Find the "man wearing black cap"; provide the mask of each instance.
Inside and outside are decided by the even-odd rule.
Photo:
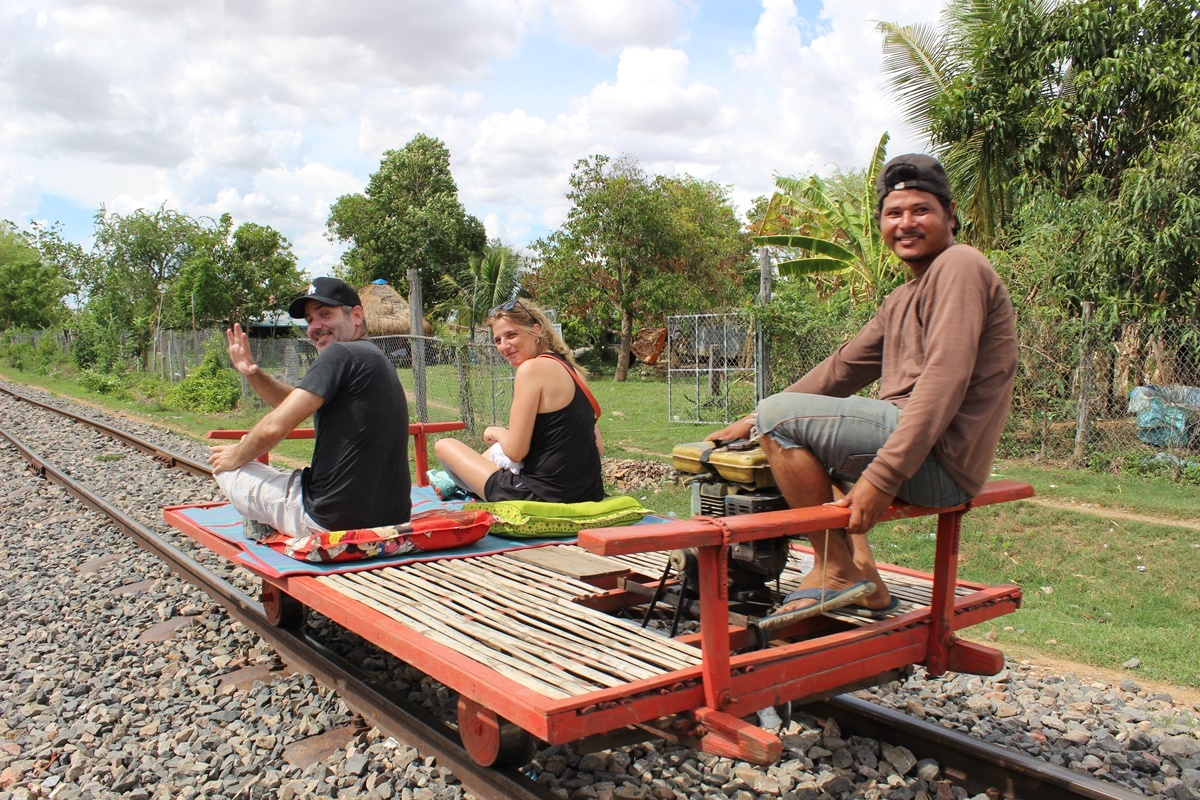
[[[408,418],[406,399],[395,369],[376,345],[366,339],[365,315],[357,291],[339,279],[324,277],[315,279],[306,295],[296,298],[289,307],[290,316],[307,320],[307,335],[319,354],[295,389],[262,371],[251,356],[248,338],[237,323],[226,333],[232,364],[273,409],[236,444],[213,447],[209,460],[219,485],[242,516],[293,536],[305,535],[311,530],[344,530],[382,526],[408,521],[411,512],[410,479],[407,456]],[[254,460],[269,451],[310,415],[317,434],[310,468],[283,473]]]
[[[930,156],[911,154],[890,159],[878,177],[876,214],[885,243],[908,266],[913,278],[886,297],[875,318],[839,350],[783,392],[762,400],[756,413],[708,437],[720,441],[749,437],[755,425],[776,480],[791,508],[831,503],[852,509],[847,531],[813,533],[814,568],[782,605],[778,616],[793,620],[843,606],[869,619],[888,615],[898,607],[880,576],[865,536],[895,499],[936,508],[961,504],[977,494],[987,479],[1011,401],[1017,349],[1014,316],[1007,290],[982,253],[954,240],[958,222],[943,166]],[[878,379],[878,400],[855,395]],[[834,502],[833,482],[854,485]]]

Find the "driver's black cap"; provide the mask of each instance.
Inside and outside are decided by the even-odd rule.
[[[877,212],[881,209],[884,198],[893,191],[905,189],[917,189],[931,193],[948,202],[952,200],[949,182],[945,170],[937,160],[927,155],[919,154],[906,154],[894,158],[888,161],[879,174],[876,182],[877,202]]]

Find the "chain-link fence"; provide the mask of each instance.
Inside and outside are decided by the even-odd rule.
[[[751,411],[755,404],[755,383],[757,372],[754,331],[749,317],[741,314],[705,314],[669,317],[665,352],[658,357],[666,362],[669,416],[675,422],[725,424]]]
[[[394,365],[409,398],[410,420],[427,422],[464,421],[468,427],[468,439],[473,435],[481,440],[483,429],[493,424],[507,424],[512,398],[512,368],[498,353],[490,342],[453,342],[425,336],[370,336]],[[252,355],[261,367],[290,385],[297,385],[317,355],[316,347],[308,339],[292,338],[251,339]],[[243,396],[253,403],[257,395],[243,382]]]
[[[1019,359],[1013,407],[1001,449],[1003,455],[1116,469],[1154,468],[1178,472],[1192,466],[1200,468],[1200,387],[1200,325],[1190,322],[1098,321],[1033,310],[1019,314]]]
[[[1105,469],[1179,473],[1193,466],[1200,478],[1200,349],[1200,323],[1086,319],[1042,309],[1018,309],[1019,354],[1012,409],[998,455]],[[800,332],[776,319],[765,327],[769,352],[768,391],[780,391],[823,359],[856,332],[855,325],[808,325]]]
[[[1018,312],[1019,357],[1012,410],[998,455],[1106,469],[1188,474],[1200,481],[1200,323],[1086,319],[1028,307]],[[723,424],[752,410],[759,381],[765,394],[782,390],[853,334],[857,326],[848,321],[760,317],[757,335],[748,314],[671,317],[658,365],[666,377],[670,422]],[[507,423],[512,397],[512,369],[488,341],[454,342],[425,337],[381,336],[373,339],[392,360],[409,395],[412,420],[467,422],[466,438],[479,445],[484,427]],[[220,335],[217,331],[162,332],[156,337],[149,372],[179,381],[202,359],[206,345]],[[264,369],[295,386],[317,355],[314,346],[303,337],[278,336],[250,339],[254,358]],[[35,345],[50,336],[64,351],[73,344],[67,331],[8,334],[7,341],[27,341]],[[755,336],[764,337],[767,369],[760,377]],[[252,403],[257,397],[245,386],[244,394]]]

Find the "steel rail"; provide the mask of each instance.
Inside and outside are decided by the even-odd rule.
[[[207,464],[167,450],[137,436],[90,417],[57,407],[35,399],[0,384],[0,391],[19,401],[43,408],[94,428],[109,437],[133,447],[172,467],[178,467],[201,477],[212,476],[212,470]]]
[[[384,732],[418,749],[424,755],[432,755],[453,773],[471,793],[484,800],[558,800],[556,795],[515,769],[483,768],[472,761],[455,732],[418,706],[378,685],[354,666],[297,630],[275,627],[267,621],[261,605],[149,529],[58,468],[1,426],[0,436],[8,440],[39,475],[60,486],[86,506],[102,514],[143,548],[167,563],[172,570],[222,605],[231,616],[271,643],[286,664],[312,675],[319,683],[337,692],[350,708]]]
[[[368,676],[318,643],[293,630],[270,625],[263,614],[261,605],[41,458],[1,427],[0,434],[12,442],[35,469],[133,536],[139,545],[165,560],[172,569],[222,604],[235,617],[272,644],[285,662],[298,666],[344,698],[352,709],[381,730],[437,758],[453,772],[471,792],[484,799],[557,797],[516,770],[480,767],[468,756],[455,732],[421,708],[375,684]],[[972,792],[1000,791],[998,797],[1055,800],[1137,800],[1145,796],[1117,785],[1050,764],[1011,749],[983,741],[847,695],[803,705],[805,711],[819,717],[835,717],[844,731],[885,741],[902,742],[920,758],[935,758],[946,777]],[[99,428],[119,440],[170,464],[196,463],[92,419],[31,399],[0,385],[0,390],[22,400]],[[200,465],[205,475],[212,474],[206,465]]]
[[[918,758],[930,758],[937,761],[943,773],[969,792],[980,793],[998,789],[999,797],[1032,800],[1143,800],[1145,796],[1111,783],[1057,766],[1005,747],[971,737],[849,695],[841,695],[824,701],[804,705],[803,710],[818,717],[830,716],[836,719],[843,732],[893,742],[901,742]]]

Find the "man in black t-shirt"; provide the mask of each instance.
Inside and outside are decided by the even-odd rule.
[[[308,322],[307,334],[319,353],[298,387],[292,388],[262,371],[251,358],[248,337],[236,323],[227,335],[232,364],[273,409],[236,444],[213,447],[209,460],[219,485],[242,516],[296,537],[313,530],[347,530],[407,522],[411,512],[410,481],[407,453],[408,421],[407,402],[394,367],[377,347],[366,339],[365,315],[357,292],[340,279],[322,277],[315,280],[306,294],[291,302],[289,313]],[[313,416],[316,438],[311,467],[283,473],[254,460],[269,451],[309,416]]]

